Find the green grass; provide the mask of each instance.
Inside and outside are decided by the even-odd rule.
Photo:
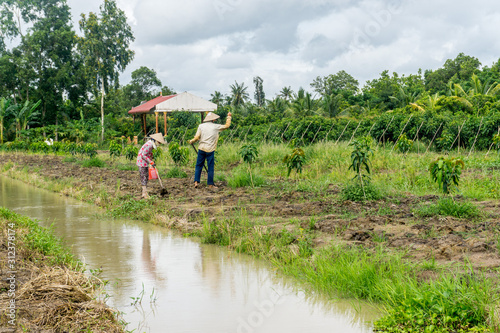
[[[65,265],[76,269],[82,267],[82,263],[75,258],[67,247],[63,245],[62,241],[54,235],[52,229],[39,226],[36,222],[29,218],[15,213],[5,208],[0,207],[0,221],[4,230],[8,228],[16,231],[16,242],[21,242],[29,249],[39,253],[47,257],[50,263],[56,265]],[[20,232],[21,229],[26,229],[26,232]],[[13,224],[13,228],[9,226],[9,224]]]
[[[423,217],[435,216],[439,215],[446,216],[451,216],[459,218],[467,218],[469,219],[478,217],[481,215],[481,211],[473,203],[465,201],[463,202],[456,202],[453,198],[447,197],[442,197],[434,204],[424,204],[417,208],[415,212],[418,216]]]
[[[83,159],[82,161],[76,162],[82,165],[84,167],[98,167],[100,168],[105,166],[106,164],[105,162],[98,157],[94,157],[89,159]]]
[[[186,178],[188,177],[187,173],[183,171],[180,167],[176,166],[174,166],[174,167],[168,170],[167,175],[166,173],[167,178]]]
[[[375,328],[385,332],[488,332],[487,326],[494,317],[491,311],[498,301],[498,290],[491,281],[485,278],[479,273],[471,271],[468,267],[463,267],[464,274],[437,268],[434,260],[422,260],[415,264],[405,260],[404,253],[395,253],[380,245],[370,250],[361,247],[336,245],[321,249],[313,250],[314,233],[307,230],[288,231],[287,229],[273,230],[264,227],[241,211],[237,218],[222,218],[204,222],[203,229],[197,234],[203,242],[226,246],[236,251],[267,259],[283,272],[301,281],[309,288],[335,298],[340,297],[356,298],[385,305],[386,315],[375,323]],[[421,273],[431,268],[436,274],[436,279],[426,280],[419,277]],[[314,221],[310,221],[308,225],[314,225]]]

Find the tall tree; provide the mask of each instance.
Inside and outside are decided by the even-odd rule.
[[[293,97],[294,92],[293,91],[290,86],[286,87],[283,87],[279,94],[279,96],[283,98],[286,101],[290,101]]]
[[[333,75],[331,74],[325,77],[318,76],[311,84],[315,91],[323,96],[335,94],[336,95],[342,92],[350,94],[356,94],[358,91],[359,82],[353,77],[349,74],[343,70],[342,70]]]
[[[265,94],[263,88],[263,79],[258,76],[257,76],[253,78],[253,81],[255,85],[255,90],[254,97],[258,106],[262,107],[264,105],[265,99]]]
[[[104,140],[104,95],[111,87],[118,88],[119,80],[119,73],[124,71],[126,67],[133,59],[134,53],[129,47],[130,43],[134,41],[134,37],[131,28],[127,22],[125,13],[118,8],[114,0],[104,0],[104,2],[100,7],[100,17],[94,13],[88,13],[88,19],[84,13],[80,21],[80,27],[84,34],[84,37],[80,39],[80,49],[83,55],[87,71],[87,77],[91,82],[94,92],[94,96],[98,96],[100,90],[101,100],[101,140]]]
[[[222,93],[218,91],[213,92],[215,93],[211,93],[211,97],[210,101],[216,104],[217,104],[218,108],[219,108],[223,105],[224,101],[224,97]]]
[[[465,82],[471,79],[472,75],[479,70],[481,64],[477,58],[466,55],[464,53],[460,53],[455,59],[447,59],[443,67],[436,70],[427,70],[424,75],[425,79],[425,86],[430,94],[436,93],[445,94],[449,81],[454,79],[454,83]]]
[[[162,84],[160,80],[158,79],[156,71],[142,65],[139,69],[133,71],[131,75],[132,79],[130,83],[123,88],[126,97],[130,102],[131,107],[139,105],[141,101],[145,101],[150,99],[157,94],[157,91],[154,91],[154,88],[161,88]]]
[[[249,95],[247,91],[248,87],[245,86],[244,83],[239,84],[235,81],[235,85],[230,85],[231,93],[231,101],[232,105],[236,107],[241,105],[245,103],[249,98]]]

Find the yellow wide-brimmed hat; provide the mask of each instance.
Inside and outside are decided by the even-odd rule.
[[[162,133],[158,133],[150,135],[150,139],[151,138],[158,142],[162,144],[165,144],[165,141],[163,136]]]
[[[204,118],[203,122],[206,122],[216,120],[216,119],[220,118],[220,116],[212,112],[209,112],[205,118]]]

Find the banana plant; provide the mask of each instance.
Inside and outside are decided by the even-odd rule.
[[[5,125],[5,120],[8,115],[14,110],[15,106],[16,105],[10,105],[11,101],[11,100],[4,97],[3,96],[0,100],[0,144],[3,144],[3,132]]]
[[[19,139],[19,132],[26,129],[28,125],[34,122],[36,118],[40,115],[40,112],[36,110],[41,103],[41,100],[33,104],[32,105],[28,99],[22,106],[17,106],[12,109],[11,113],[14,118],[16,126],[16,139]]]

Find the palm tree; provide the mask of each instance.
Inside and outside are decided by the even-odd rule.
[[[232,98],[232,105],[237,106],[239,106],[243,104],[249,99],[249,95],[247,91],[246,91],[248,87],[244,87],[244,83],[239,84],[235,81],[235,85],[230,85]]]
[[[290,86],[286,87],[283,87],[281,91],[280,92],[279,96],[283,98],[286,101],[288,101],[292,99],[294,93]]]
[[[395,101],[397,105],[401,108],[403,108],[408,105],[414,103],[415,103],[415,101],[419,99],[421,94],[417,92],[409,93],[402,87],[400,85],[398,88],[398,95],[396,96],[390,96],[389,98]]]
[[[296,98],[292,103],[291,108],[295,116],[299,117],[303,117],[312,115],[317,113],[317,101],[313,99],[311,93],[307,92],[302,88],[300,88],[296,96]]]
[[[214,103],[219,107],[223,104],[224,100],[224,97],[221,92],[217,91],[216,91],[212,94],[211,95],[212,98],[209,100]]]
[[[341,93],[336,95],[325,95],[322,99],[322,108],[325,115],[331,118],[335,117],[339,114],[341,110],[340,111],[341,102],[343,97]]]

